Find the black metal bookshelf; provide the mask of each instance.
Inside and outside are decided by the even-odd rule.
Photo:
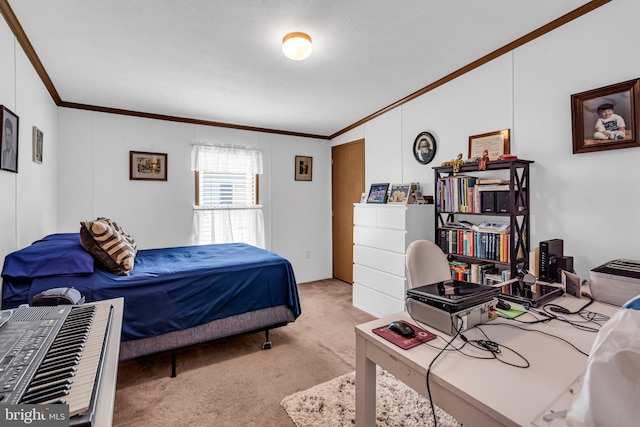
[[[533,161],[518,159],[487,162],[485,170],[478,170],[478,163],[467,163],[460,165],[456,173],[453,166],[446,166],[434,167],[435,205],[435,237],[438,243],[451,259],[457,259],[467,263],[480,262],[491,262],[502,265],[510,271],[512,279],[516,277],[520,270],[527,269],[529,265],[530,231],[530,190],[529,186],[530,178],[529,169]],[[508,262],[502,262],[494,259],[451,253],[440,243],[441,230],[449,230],[446,223],[454,223],[463,219],[473,223],[473,218],[478,216],[496,218],[496,222],[509,222],[509,250]],[[444,206],[452,206],[438,189],[440,180],[456,177],[491,178],[490,171],[508,171],[508,208],[506,212],[472,212],[456,209],[444,210]]]

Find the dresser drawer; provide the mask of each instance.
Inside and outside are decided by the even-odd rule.
[[[353,281],[361,284],[365,286],[398,299],[404,300],[405,296],[405,286],[406,278],[397,276],[378,270],[357,264],[354,264],[353,275]]]
[[[390,205],[383,209],[377,210],[377,225],[378,227],[402,230],[406,230],[406,214],[407,210],[406,206],[401,205],[397,206],[392,206]]]
[[[381,228],[370,228],[358,226],[354,226],[354,244],[372,247],[403,254],[405,253],[407,245],[406,240],[406,232],[403,230],[396,230]]]
[[[391,252],[366,246],[354,245],[353,260],[354,263],[380,270],[395,275],[403,277],[405,276],[405,254],[401,253]]]
[[[364,205],[356,205],[354,209],[354,225],[374,227],[376,226],[376,215],[377,209],[373,207]]]
[[[385,317],[405,310],[404,300],[400,300],[362,285],[358,283],[354,283],[352,293],[354,307],[378,317]]]
[[[354,225],[394,229],[399,230],[405,230],[406,226],[406,219],[407,207],[403,205],[390,205],[356,204],[354,208]]]

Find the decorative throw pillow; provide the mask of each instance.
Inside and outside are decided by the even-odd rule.
[[[118,275],[128,275],[133,268],[136,253],[132,247],[114,228],[104,221],[99,220],[91,221],[81,221],[80,236],[80,242],[83,248],[88,252],[101,264],[108,270]]]
[[[104,217],[98,217],[96,221],[102,221],[106,223],[110,226],[117,232],[118,232],[125,241],[131,246],[135,253],[137,253],[137,244],[130,234],[125,232],[123,228],[114,221],[108,218]]]

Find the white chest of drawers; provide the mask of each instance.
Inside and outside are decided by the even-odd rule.
[[[354,204],[353,299],[354,306],[375,316],[384,317],[404,310],[404,299],[407,286],[405,259],[406,247],[415,240],[422,239],[434,240],[434,205],[359,204]]]

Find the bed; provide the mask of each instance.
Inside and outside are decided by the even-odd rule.
[[[123,327],[120,354],[121,361],[161,352],[172,351],[172,375],[175,375],[175,349],[234,335],[264,331],[267,336],[263,348],[270,348],[268,330],[295,322],[301,311],[293,269],[289,262],[277,254],[242,243],[235,243],[140,250],[136,253],[134,266],[128,275],[118,275],[104,269],[81,245],[79,233],[59,233],[50,235],[21,250],[9,254],[5,259],[2,275],[3,281],[2,308],[6,309],[29,303],[33,296],[46,289],[71,286],[80,291],[87,303],[124,296]]]

